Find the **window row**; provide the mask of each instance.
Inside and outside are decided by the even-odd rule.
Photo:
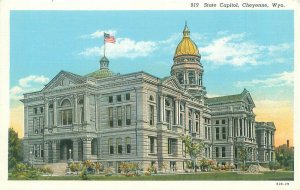
[[[114,143],[112,138],[108,139],[108,151],[110,155],[115,154],[120,154],[125,153],[130,154],[131,152],[131,139],[130,137],[126,137],[124,142],[122,142],[122,138],[117,138],[115,144]],[[125,146],[123,151],[123,145]]]
[[[225,147],[221,147],[221,155],[220,154],[220,147],[215,147],[215,154],[216,158],[219,158],[221,156],[222,158],[226,157],[226,148]]]
[[[33,108],[33,113],[36,114],[42,114],[44,110],[44,108],[42,107],[37,107]]]
[[[120,95],[117,95],[115,96],[116,100],[115,101],[117,102],[121,102],[122,101],[122,95],[118,94]],[[113,103],[114,102],[114,96],[109,96],[108,98],[108,102],[111,103]],[[123,97],[124,100],[130,100],[130,93],[126,93],[125,96],[126,97]]]
[[[224,127],[216,127],[215,130],[215,139],[217,140],[221,140],[222,138],[222,140],[226,139],[226,128]],[[220,128],[222,130],[220,135]],[[220,136],[221,135],[223,136]]]
[[[211,128],[209,127],[205,127],[205,139],[210,140],[211,138]]]
[[[110,127],[119,126],[123,126],[124,124],[124,118],[125,120],[125,125],[131,125],[131,105],[125,105],[127,106],[109,107],[108,110],[108,124]],[[114,122],[115,121],[117,122]]]
[[[43,133],[44,131],[43,132],[44,128],[44,117],[34,117],[33,120],[33,133],[36,134]]]
[[[220,120],[216,120],[215,123],[216,124],[218,125],[218,123],[219,125],[221,120],[222,125],[223,124],[226,124],[226,120],[224,119]]]
[[[42,159],[44,156],[44,154],[43,145],[39,144],[35,144],[34,146],[33,144],[33,151],[30,151],[30,154],[32,155],[29,155],[34,157],[37,158],[41,157]],[[32,159],[32,158],[33,157],[29,158]]]

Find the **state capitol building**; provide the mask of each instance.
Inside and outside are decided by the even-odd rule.
[[[256,122],[253,110],[255,104],[250,93],[245,89],[239,94],[209,98],[206,95],[206,89],[203,83],[203,76],[204,70],[198,48],[191,38],[189,28],[185,25],[182,39],[175,50],[170,76],[163,78],[158,78],[143,71],[126,74],[116,74],[109,69],[109,61],[107,57],[102,57],[100,61],[100,69],[82,76],[66,71],[61,71],[40,91],[24,94],[24,99],[20,100],[24,103],[24,158],[26,162],[34,158],[34,165],[66,162],[71,157],[74,161],[93,160],[115,168],[122,162],[139,162],[144,169],[154,164],[166,163],[169,171],[182,171],[186,169],[189,156],[185,152],[185,147],[180,137],[184,135],[190,135],[194,141],[200,140],[204,142],[203,156],[209,159],[214,159],[220,164],[235,164],[239,163],[238,152],[238,147],[246,147],[251,156],[248,161],[264,163],[275,159],[274,146],[275,127],[273,122]]]

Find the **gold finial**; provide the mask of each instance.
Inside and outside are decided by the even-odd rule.
[[[185,21],[185,26],[183,32],[183,37],[189,37],[190,32],[187,25],[187,21]]]

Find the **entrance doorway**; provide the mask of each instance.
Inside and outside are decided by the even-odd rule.
[[[60,143],[60,160],[62,161],[66,161],[71,158],[73,159],[73,144],[72,140],[68,139],[64,140],[61,140]],[[71,156],[70,153],[70,149],[71,151]]]

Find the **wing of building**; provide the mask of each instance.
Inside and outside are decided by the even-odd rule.
[[[237,153],[239,147],[245,147],[250,154],[248,161],[257,162],[255,161],[266,162],[274,159],[274,137],[275,127],[273,123],[256,123],[253,111],[255,104],[249,92],[245,89],[239,94],[210,98],[206,98],[206,89],[203,83],[203,67],[200,54],[197,45],[191,40],[189,28],[185,25],[182,39],[178,45],[175,52],[170,76],[161,79],[142,71],[128,74],[115,74],[109,68],[109,60],[104,56],[100,61],[100,69],[84,76],[65,71],[60,72],[40,91],[24,94],[22,101],[24,105],[24,159],[36,165],[50,163],[65,162],[70,158],[75,161],[90,160],[99,161],[108,166],[118,167],[121,162],[139,162],[144,169],[154,164],[162,165],[164,163],[169,171],[183,171],[187,167],[185,162],[189,159],[181,139],[181,135],[189,135],[195,140],[203,140],[205,147],[203,153],[204,157],[217,160],[221,164],[237,164],[239,161]]]

